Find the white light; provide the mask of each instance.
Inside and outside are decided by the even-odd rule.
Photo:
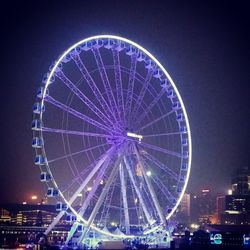
[[[135,205],[138,201],[138,200],[136,197],[135,200],[134,199]]]
[[[199,225],[195,224],[191,224],[190,226],[192,227],[190,228],[197,229],[199,228]]]
[[[92,189],[92,187],[87,187],[87,191],[91,191]]]
[[[113,222],[111,222],[111,226],[117,226],[117,223]]]
[[[143,137],[142,135],[134,134],[136,133],[127,132],[127,136],[134,138],[140,139],[139,140],[140,143]]]
[[[147,176],[151,176],[152,175],[151,171],[147,171],[146,174]]]
[[[228,191],[228,195],[232,195],[232,189],[229,189]]]
[[[38,197],[36,195],[32,195],[31,198],[33,200],[37,200]]]
[[[78,195],[78,197],[82,197],[82,193],[78,193],[77,197]]]
[[[100,183],[100,185],[103,185],[104,184],[104,180],[101,180]]]
[[[21,203],[24,205],[26,205],[28,203],[25,201]]]

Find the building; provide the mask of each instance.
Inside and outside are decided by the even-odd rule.
[[[225,195],[220,195],[216,197],[216,224],[221,224],[221,215],[225,210]]]
[[[249,195],[250,193],[250,171],[249,167],[244,167],[242,168],[237,170],[233,178],[232,179],[232,194],[235,195]]]
[[[212,194],[211,190],[206,188],[207,189],[202,189],[200,193],[191,196],[191,204],[190,202],[191,208],[191,222],[193,223],[204,224],[208,224],[212,223],[212,219],[214,216],[216,208],[215,206],[216,200],[215,196]]]
[[[186,194],[186,192],[183,196],[183,197],[180,204],[180,212],[184,214],[185,216],[190,217],[190,194]]]
[[[232,193],[228,195],[225,196],[225,210],[221,215],[221,223],[223,224],[240,225],[250,225],[250,169],[247,167],[243,167],[242,169],[238,169],[232,179]]]
[[[186,192],[183,196],[179,206],[178,209],[176,217],[177,220],[182,223],[188,223],[190,220],[190,194],[186,194]]]
[[[4,204],[0,206],[1,211],[0,224],[18,225],[21,226],[44,226],[49,225],[57,214],[56,210],[55,205],[41,205],[21,204]]]
[[[0,223],[7,223],[5,222],[10,223],[11,221],[11,217],[10,212],[3,208],[1,208],[0,213],[1,213],[0,216]]]

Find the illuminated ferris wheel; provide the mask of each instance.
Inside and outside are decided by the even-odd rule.
[[[41,169],[41,181],[48,185],[47,197],[55,197],[58,215],[46,231],[47,235],[64,215],[72,223],[67,242],[77,235],[79,245],[93,231],[101,235],[112,236],[116,238],[129,238],[149,232],[156,227],[164,228],[178,206],[186,188],[190,173],[191,159],[191,137],[188,119],[182,99],[172,79],[157,59],[140,45],[122,37],[107,35],[101,35],[82,40],[65,51],[53,65],[43,79],[43,84],[37,92],[37,100],[33,107],[34,118],[32,123],[33,137],[32,145],[36,150],[35,163]]]

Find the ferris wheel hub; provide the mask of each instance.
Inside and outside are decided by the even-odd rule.
[[[129,137],[138,139],[139,143],[140,143],[143,138],[143,136],[135,133],[129,132],[127,132],[127,136]]]

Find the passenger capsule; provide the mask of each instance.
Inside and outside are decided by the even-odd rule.
[[[42,148],[44,144],[43,142],[43,138],[35,137],[32,139],[32,147],[35,148]]]
[[[65,63],[69,62],[71,59],[71,55],[69,53],[67,54],[62,58],[62,62]]]
[[[98,49],[99,48],[103,46],[103,41],[100,39],[95,39],[97,40],[93,40],[91,43],[91,46]]]
[[[188,144],[188,140],[189,139],[186,138],[182,139],[182,144],[183,146],[187,146]]]
[[[130,46],[126,48],[126,52],[125,53],[130,56],[136,53],[137,52],[135,47],[131,46]]]
[[[180,122],[184,120],[184,117],[182,113],[178,114],[177,113],[176,119],[179,123]]]
[[[147,57],[146,56],[143,52],[139,52],[137,56],[137,61],[142,62],[140,61],[145,61]]]
[[[156,69],[155,71],[154,69],[153,77],[157,78],[157,79],[162,77],[163,75],[162,71],[160,69]]]
[[[188,164],[187,163],[183,163],[181,167],[181,170],[187,170],[188,166]]]
[[[45,110],[45,105],[40,104],[42,103],[37,102],[35,104],[34,102],[33,109],[33,113],[38,114],[40,114],[44,112]]]
[[[125,49],[126,48],[126,44],[124,42],[120,41],[118,41],[116,45],[115,44],[114,49],[120,52],[121,51]]]
[[[172,109],[175,110],[179,109],[181,106],[179,102],[174,102],[172,105]]]
[[[165,88],[166,89],[170,87],[171,85],[168,79],[165,79],[160,82],[161,87]]]
[[[35,158],[34,162],[36,166],[37,165],[45,165],[47,161],[46,157],[42,155],[36,155]]]
[[[75,222],[76,220],[76,216],[72,214],[67,214],[66,219],[67,222]]]
[[[42,97],[43,99],[43,93],[45,98],[48,94],[48,88],[46,88],[46,91],[44,87],[40,87],[37,91],[37,97],[41,99]]]
[[[188,151],[184,151],[183,154],[183,158],[188,158],[189,154],[189,152]]]
[[[55,197],[59,195],[59,191],[57,189],[53,188],[48,188],[47,193],[47,197]]]
[[[57,202],[56,207],[56,211],[66,211],[68,207],[67,208],[67,204],[61,202]]]
[[[49,173],[43,172],[42,172],[40,176],[40,181],[43,182],[49,182],[51,179],[51,177]]]
[[[150,60],[145,61],[145,68],[150,69],[154,69],[156,64],[155,65],[155,61],[154,63],[153,61],[149,59]]]
[[[40,120],[36,119],[32,121],[32,130],[36,131],[40,131],[42,127],[42,122]]]
[[[168,90],[167,95],[168,98],[172,98],[175,97],[175,93],[174,90]]]
[[[80,46],[82,50],[87,51],[91,49],[91,43],[90,42],[86,42],[80,45]]]
[[[103,44],[104,48],[109,49],[113,48],[115,44],[114,40],[110,39],[105,39],[107,40],[104,40]]]
[[[187,133],[187,128],[185,126],[181,126],[180,128],[180,132],[183,133]]]

